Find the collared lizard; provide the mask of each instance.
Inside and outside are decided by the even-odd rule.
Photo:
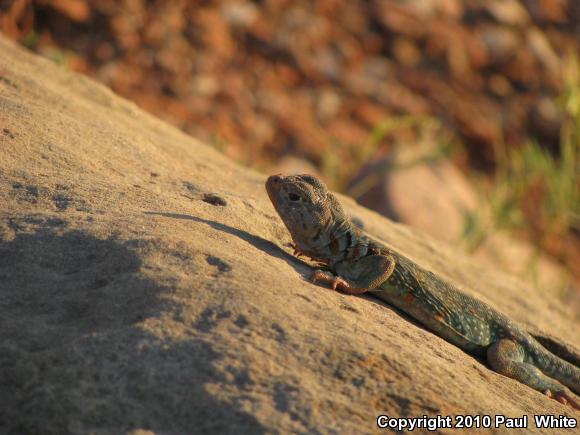
[[[484,303],[464,293],[432,272],[424,269],[404,256],[373,239],[353,224],[336,198],[320,180],[310,175],[271,175],[266,182],[266,189],[272,203],[291,235],[295,254],[306,256],[326,267],[313,273],[311,282],[325,281],[330,283],[333,289],[354,295],[367,292],[400,309],[449,342],[469,353],[486,358],[492,369],[501,374],[517,380],[565,404],[580,410],[580,400],[571,390],[580,395],[580,367],[558,357],[545,348],[527,331]]]

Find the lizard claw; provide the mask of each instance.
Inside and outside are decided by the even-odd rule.
[[[294,256],[299,257],[303,255],[297,248],[295,244],[294,243],[290,243],[290,246],[293,250],[293,254]]]
[[[298,249],[295,244],[291,243],[290,246],[293,250],[293,255],[297,257],[298,258],[302,257],[306,257],[309,258],[308,254],[305,253],[305,252]]]
[[[349,287],[346,281],[340,277],[335,277],[332,283],[332,288],[333,290],[337,290],[337,288],[340,284],[342,287],[343,288],[348,289]]]
[[[317,270],[312,273],[312,274],[310,278],[310,282],[314,284],[315,283],[319,280],[322,280],[329,281],[333,278],[329,278],[328,273],[321,270]]]
[[[569,405],[575,409],[580,410],[580,402],[575,398],[571,392],[565,391],[552,392],[551,390],[547,390],[543,393],[548,397],[556,400],[560,403],[564,405]]]
[[[320,280],[330,283],[332,289],[335,290],[340,286],[344,288],[348,288],[348,285],[346,281],[340,277],[334,275],[327,271],[319,270],[315,270],[311,276],[310,281],[311,283],[315,283]]]
[[[315,282],[320,278],[318,277],[316,272],[314,272],[311,276],[309,281],[313,284],[317,283]]]

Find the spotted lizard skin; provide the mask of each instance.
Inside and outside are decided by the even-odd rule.
[[[432,272],[422,268],[407,258],[368,236],[353,224],[336,198],[321,181],[310,175],[278,175],[270,176],[266,183],[266,190],[274,207],[290,233],[296,254],[308,257],[325,268],[313,272],[312,281],[328,281],[333,288],[348,294],[359,294],[367,292],[405,312],[444,339],[469,353],[485,358],[493,370],[497,371],[576,409],[580,409],[580,400],[571,390],[580,395],[580,367],[555,355],[545,348],[527,331],[484,303],[464,293]]]

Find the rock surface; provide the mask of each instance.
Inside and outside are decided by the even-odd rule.
[[[263,188],[264,176],[236,165],[217,152],[147,114],[100,85],[32,55],[0,37],[0,338],[0,433],[205,433],[373,432],[378,414],[405,416],[472,414],[562,414],[578,416],[575,412],[518,383],[490,371],[485,364],[416,325],[400,313],[368,297],[349,297],[308,283],[309,266],[291,256],[286,231],[270,205]],[[444,275],[519,322],[537,327],[578,346],[579,320],[570,309],[512,278],[480,265],[344,199],[348,211],[366,223],[366,228],[425,266]],[[540,432],[531,421],[530,432]]]

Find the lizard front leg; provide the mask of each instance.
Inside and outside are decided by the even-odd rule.
[[[390,255],[371,255],[355,260],[345,260],[336,264],[334,268],[337,274],[336,276],[328,271],[318,270],[313,273],[311,280],[314,283],[319,280],[325,281],[330,283],[333,289],[337,289],[348,294],[360,294],[376,288],[388,279],[393,272],[397,261]]]

